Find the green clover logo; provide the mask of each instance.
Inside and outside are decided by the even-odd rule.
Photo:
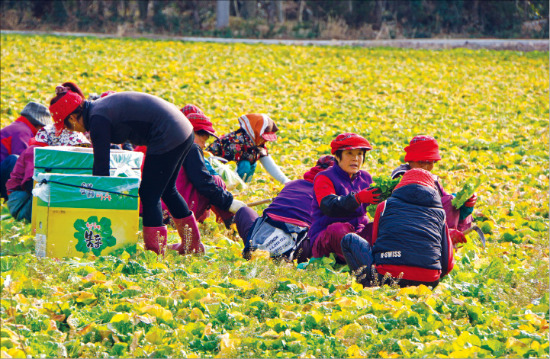
[[[103,217],[99,221],[97,216],[90,216],[87,221],[80,219],[76,220],[74,224],[75,231],[74,236],[78,241],[75,247],[77,251],[85,253],[91,252],[98,257],[105,248],[115,246],[116,244],[116,238],[112,236],[111,221],[109,218]]]

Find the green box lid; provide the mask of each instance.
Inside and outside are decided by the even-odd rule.
[[[47,147],[36,147],[34,157],[34,175],[41,173],[83,174],[91,175],[93,166],[93,149],[89,148],[66,146],[49,146]],[[110,149],[110,175],[121,177],[141,177],[140,170],[144,155],[140,152]]]

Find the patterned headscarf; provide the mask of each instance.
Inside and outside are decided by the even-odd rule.
[[[260,137],[267,141],[276,141],[277,137],[276,133],[278,129],[276,125],[272,119],[268,116],[264,114],[249,114],[241,116],[238,120],[240,125],[246,132],[256,145],[258,145]]]
[[[39,130],[36,135],[34,139],[34,144],[38,145],[47,146],[67,146],[88,145],[90,144],[89,140],[82,133],[78,132],[71,131],[65,128],[62,131],[60,135],[56,135],[56,128],[52,125],[48,125]]]
[[[85,100],[81,95],[71,91],[67,87],[59,86],[56,89],[56,94],[59,95],[63,94],[63,96],[56,102],[52,105],[50,105],[49,110],[54,120],[55,127],[57,135],[60,135],[62,131],[65,127],[64,121],[72,112],[76,110],[79,105]]]

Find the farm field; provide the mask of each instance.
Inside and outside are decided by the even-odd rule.
[[[165,41],[10,35],[1,35],[1,127],[13,122],[30,99],[49,105],[56,85],[66,81],[76,82],[86,94],[128,90],[152,93],[180,106],[190,103],[198,105],[212,120],[218,134],[236,130],[239,115],[254,112],[269,114],[279,126],[278,140],[267,148],[290,179],[298,179],[322,155],[330,153],[330,141],[341,132],[357,132],[374,144],[362,167],[374,175],[388,174],[403,161],[405,147],[413,136],[426,133],[437,138],[443,159],[433,168],[448,192],[456,192],[469,177],[482,177],[474,218],[487,237],[485,249],[475,233],[455,255],[455,268],[433,291],[424,286],[401,289],[389,287],[365,289],[331,259],[319,260],[300,270],[295,263],[275,263],[259,252],[249,262],[241,258],[242,242],[235,232],[209,218],[201,227],[207,255],[181,257],[170,252],[163,258],[144,250],[140,237],[136,257],[36,258],[30,225],[14,221],[2,203],[0,271],[1,357],[331,357],[549,357],[549,64],[548,53],[453,49],[437,51],[381,48],[311,47],[191,43]],[[282,187],[259,167],[248,188],[235,195],[247,203],[275,196]],[[171,231],[168,242],[178,242],[177,232]]]

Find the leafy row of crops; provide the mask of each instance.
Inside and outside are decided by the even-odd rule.
[[[402,161],[404,145],[416,134],[431,134],[438,139],[443,159],[434,168],[448,191],[457,191],[467,178],[486,176],[487,180],[479,186],[475,218],[486,234],[487,248],[480,247],[475,233],[456,255],[457,263],[452,273],[433,291],[425,287],[401,289],[389,287],[366,289],[355,283],[345,269],[327,258],[299,270],[294,263],[274,263],[259,252],[250,262],[241,258],[242,244],[236,233],[209,219],[201,227],[208,254],[201,257],[168,255],[161,259],[139,247],[136,258],[36,259],[29,225],[13,222],[2,205],[1,306],[1,356],[92,357],[437,357],[541,357],[549,355],[548,150],[548,54],[459,50],[442,51],[188,43],[164,41],[2,35],[1,58],[2,85],[0,110],[2,127],[13,121],[28,100],[48,101],[59,82],[73,80],[87,93],[130,90],[150,92],[182,106],[187,103],[198,104],[212,119],[220,134],[236,129],[238,116],[251,112],[268,113],[280,127],[279,140],[268,148],[289,178],[297,178],[323,154],[329,153],[329,141],[339,132],[352,131],[362,134],[375,146],[367,155],[365,168],[374,175],[388,174]],[[275,195],[281,187],[260,170],[247,190],[236,197],[249,202]],[[168,241],[177,242],[177,233],[171,232]]]

